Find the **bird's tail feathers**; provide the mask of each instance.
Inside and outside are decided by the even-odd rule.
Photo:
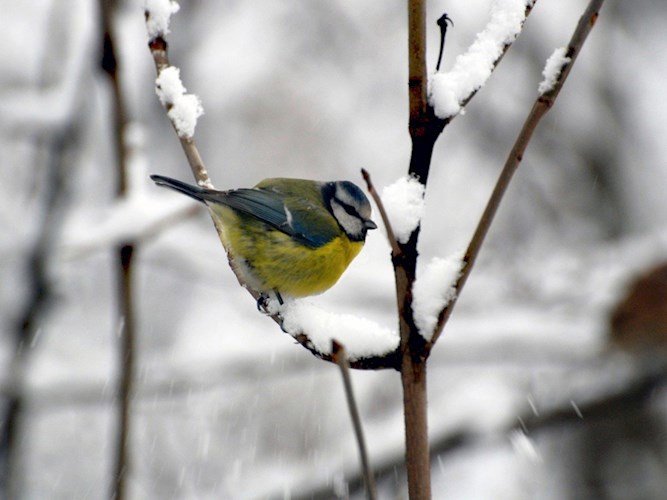
[[[175,179],[160,175],[150,175],[150,178],[159,186],[163,186],[168,187],[193,198],[201,202],[205,202],[205,191],[203,188],[180,181]]]

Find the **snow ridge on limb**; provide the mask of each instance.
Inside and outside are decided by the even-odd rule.
[[[444,120],[453,117],[462,112],[465,105],[472,96],[484,85],[491,75],[496,65],[508,48],[520,33],[526,18],[535,0],[495,0],[491,7],[490,19],[484,30],[477,34],[476,39],[466,52],[458,56],[452,69],[447,72],[440,72],[432,75],[429,81],[429,100],[437,117]]]

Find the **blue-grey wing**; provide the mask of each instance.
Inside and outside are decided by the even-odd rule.
[[[305,245],[316,248],[321,246],[332,240],[337,235],[337,227],[328,212],[322,207],[316,207],[305,201],[291,204],[291,209],[286,207],[285,198],[282,194],[273,190],[256,189],[237,189],[219,193],[212,193],[204,197],[209,201],[222,204],[240,212],[250,215],[284,233],[288,235]]]

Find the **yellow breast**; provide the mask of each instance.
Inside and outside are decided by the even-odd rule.
[[[232,264],[239,275],[250,287],[260,292],[278,291],[282,296],[300,297],[322,293],[336,283],[342,274],[363,246],[363,242],[351,242],[342,231],[339,237],[318,248],[308,248],[286,234],[259,222],[249,222],[225,206],[212,212],[222,241],[232,260]]]

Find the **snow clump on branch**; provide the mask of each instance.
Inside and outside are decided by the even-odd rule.
[[[395,236],[398,242],[404,244],[409,240],[410,236],[419,224],[424,212],[424,198],[425,186],[419,180],[412,176],[405,176],[400,178],[392,184],[384,188],[382,194],[382,202],[385,208]]]
[[[307,332],[309,343],[316,351],[325,355],[332,355],[332,339],[344,345],[349,362],[377,356],[384,356],[396,350],[399,344],[399,337],[396,332],[365,318],[349,314],[342,314],[329,312],[305,300],[287,300],[283,306],[278,306],[274,301],[269,303],[270,312],[279,312],[283,318],[282,328],[293,336],[297,336],[303,332]]]
[[[169,25],[171,16],[180,10],[180,6],[175,0],[145,0],[144,7],[146,18],[146,25],[148,34],[150,39],[165,35],[169,33]]]
[[[437,323],[440,312],[455,298],[457,293],[455,285],[461,274],[463,265],[462,254],[458,253],[446,258],[435,257],[428,263],[423,271],[413,284],[413,298],[412,307],[415,323],[421,335],[428,341],[432,339]]]
[[[204,111],[198,96],[191,94],[186,94],[186,90],[180,79],[180,70],[173,66],[169,66],[161,70],[156,80],[156,92],[163,106],[167,107],[167,113],[175,128],[180,138],[188,138],[193,137],[198,117],[202,115]]]
[[[571,61],[571,58],[566,57],[567,49],[563,47],[557,48],[547,60],[542,74],[544,78],[540,83],[538,87],[538,91],[540,95],[550,92],[554,87],[560,76],[564,66]]]
[[[450,118],[462,112],[462,106],[469,97],[483,86],[490,76],[496,63],[503,53],[506,46],[512,43],[521,31],[526,15],[526,9],[532,5],[534,0],[495,0],[491,7],[490,19],[484,30],[477,35],[475,40],[465,53],[458,56],[453,67],[450,71],[437,73],[430,78],[429,85],[429,100],[439,118],[443,119]]]

